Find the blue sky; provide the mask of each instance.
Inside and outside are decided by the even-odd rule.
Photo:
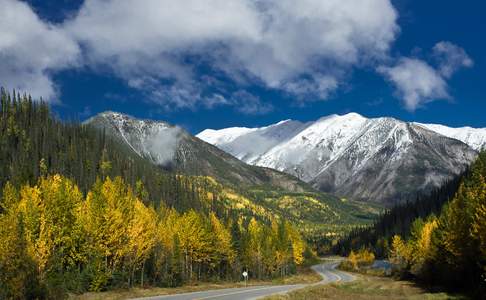
[[[75,117],[83,119],[105,110],[119,111],[138,117],[169,121],[196,133],[206,128],[222,128],[232,126],[262,126],[285,119],[314,120],[326,114],[356,112],[368,117],[391,116],[404,120],[437,123],[456,126],[486,127],[486,56],[486,4],[481,0],[457,1],[364,0],[348,1],[281,1],[237,0],[233,2],[219,0],[199,1],[76,1],[32,0],[28,1],[0,0],[0,85],[25,90],[50,101],[56,113],[63,118]]]

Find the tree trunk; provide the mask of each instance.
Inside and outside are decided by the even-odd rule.
[[[144,273],[145,259],[142,263],[141,278],[141,286],[143,289],[144,283]]]

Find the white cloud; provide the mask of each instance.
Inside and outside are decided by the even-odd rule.
[[[379,67],[377,71],[381,73],[396,86],[400,97],[403,101],[406,109],[410,111],[414,111],[423,104],[438,99],[448,99],[450,97],[447,91],[447,84],[445,81],[435,69],[422,60],[407,58],[401,58],[398,63],[398,64],[392,67]]]
[[[439,67],[438,69],[442,76],[448,78],[452,76],[452,74],[462,67],[472,67],[473,63],[472,59],[468,56],[464,49],[447,41],[443,41],[436,44],[433,48],[433,54],[439,62]]]
[[[124,79],[130,87],[144,91],[152,102],[168,109],[195,108],[199,106],[210,108],[220,105],[233,105],[241,113],[259,114],[271,111],[273,107],[247,92],[231,92],[231,81],[215,79],[228,76],[236,86],[243,87],[256,84],[261,87],[283,91],[299,103],[326,99],[341,86],[351,70],[356,67],[380,65],[389,60],[388,52],[398,32],[397,13],[390,0],[231,0],[176,0],[85,0],[79,12],[61,24],[55,25],[41,20],[26,3],[14,0],[0,0],[0,84],[10,89],[14,88],[48,99],[56,98],[57,88],[51,77],[55,71],[83,64],[92,67],[94,71],[107,70]],[[378,66],[378,71],[394,84],[407,109],[411,111],[430,101],[450,98],[446,81],[460,68],[473,66],[473,62],[461,47],[442,40],[433,47],[433,56],[438,63],[435,68],[421,59],[399,58],[395,66]]]
[[[318,99],[324,99],[328,98],[329,94],[338,88],[338,82],[335,77],[331,76],[315,76],[310,80],[306,79],[302,79],[290,82],[283,85],[283,90],[290,94],[294,95],[300,100],[307,100],[307,95],[312,95]]]
[[[394,66],[381,66],[377,68],[378,72],[382,74],[391,82],[395,85],[398,95],[404,103],[406,110],[413,111],[429,102],[440,99],[451,99],[448,89],[447,81],[456,71],[462,67],[469,67],[473,65],[473,62],[462,48],[449,42],[442,41],[436,44],[433,48],[433,55],[438,61],[438,66],[435,68],[426,62],[416,58],[411,58],[401,57]]]
[[[29,93],[36,97],[42,97],[48,101],[56,100],[56,88],[50,76],[50,72],[76,64],[80,50],[76,42],[69,37],[61,28],[41,21],[28,5],[22,2],[11,0],[0,0],[0,85],[10,89],[15,89]]]
[[[389,0],[304,0],[300,1],[284,0],[210,0],[206,1],[192,0],[179,1],[161,0],[86,0],[77,16],[65,23],[65,27],[84,47],[89,64],[100,67],[109,67],[114,73],[139,87],[150,88],[149,93],[159,94],[158,101],[174,102],[181,101],[176,106],[189,107],[205,101],[201,88],[200,70],[195,70],[191,67],[203,65],[213,71],[222,72],[239,83],[244,82],[258,83],[263,87],[283,90],[302,97],[300,93],[309,93],[314,98],[325,99],[350,68],[384,58],[399,29],[396,23],[397,13]],[[183,91],[177,92],[166,84],[170,83]],[[298,87],[298,83],[304,83],[305,87]]]

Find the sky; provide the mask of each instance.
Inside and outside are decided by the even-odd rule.
[[[0,0],[0,86],[29,93],[50,103],[54,112],[62,119],[86,119],[100,112],[109,110],[123,112],[136,117],[167,121],[197,133],[207,128],[217,129],[235,126],[255,127],[267,125],[286,119],[305,121],[314,120],[326,115],[356,112],[368,117],[390,116],[403,120],[459,126],[486,127],[486,3],[482,0],[455,1],[451,0],[299,0],[180,0],[176,1],[158,0]]]

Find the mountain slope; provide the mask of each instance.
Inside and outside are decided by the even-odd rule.
[[[212,142],[222,149],[251,164],[273,168],[296,176],[322,191],[334,193],[339,196],[391,204],[411,197],[420,191],[428,191],[438,186],[446,179],[461,172],[476,157],[476,152],[465,144],[458,140],[446,137],[417,124],[403,122],[392,118],[384,118],[368,119],[356,113],[352,113],[341,116],[335,115],[324,117],[314,122],[303,123],[289,120],[261,128],[233,130],[229,128],[222,131],[206,130],[197,135],[201,139]],[[258,143],[260,147],[250,147]]]
[[[347,201],[313,190],[297,179],[289,175],[268,169],[249,166],[213,146],[194,138],[187,137],[191,142],[178,142],[179,136],[188,134],[166,123],[135,120],[123,115],[107,114],[108,118],[102,116],[90,121],[104,129],[105,133],[89,125],[83,125],[76,122],[63,122],[52,115],[46,103],[30,101],[27,97],[12,101],[4,91],[0,90],[0,216],[5,210],[5,198],[1,195],[7,182],[16,188],[27,184],[33,186],[39,183],[40,178],[55,174],[73,181],[84,195],[100,186],[105,178],[121,177],[127,186],[133,187],[132,192],[146,204],[155,208],[161,205],[173,208],[182,213],[193,210],[207,214],[214,211],[220,218],[247,221],[253,217],[261,221],[284,219],[292,223],[309,239],[318,240],[322,236],[334,237],[347,231],[354,225],[371,224],[373,216],[380,214],[381,207],[365,205],[354,201]],[[152,162],[171,164],[174,169],[179,166],[170,153],[161,154],[156,149],[168,151],[173,148],[174,156],[179,152],[186,153],[188,157],[195,157],[200,165],[211,163],[209,171],[222,172],[233,167],[228,163],[235,163],[232,172],[242,171],[235,175],[242,176],[239,184],[224,184],[208,176],[187,176],[178,172],[166,172]],[[114,135],[118,138],[111,138],[109,132],[118,128],[109,124],[118,122],[124,126]],[[186,160],[188,167],[198,170],[192,160]],[[154,139],[152,144],[148,143],[155,132],[160,140]],[[179,134],[169,134],[163,130],[176,130]],[[204,151],[214,151],[214,155]],[[201,153],[207,156],[198,158]]]
[[[180,128],[164,122],[136,119],[124,114],[112,112],[106,112],[89,119],[85,123],[104,130],[109,134],[115,137],[128,146],[137,154],[168,170],[173,170],[192,175],[206,175],[216,178],[219,182],[236,186],[250,186],[269,185],[291,191],[299,191],[312,190],[311,187],[291,175],[270,169],[248,165],[216,147],[197,138]]]
[[[193,177],[211,194],[207,201],[216,201],[220,207],[237,213],[241,216],[252,215],[261,218],[284,218],[296,226],[309,241],[331,241],[349,231],[353,226],[370,224],[374,218],[380,214],[383,208],[378,205],[366,205],[361,202],[341,199],[315,190],[311,186],[288,174],[267,168],[249,165],[212,145],[192,136],[182,129],[164,122],[145,120],[139,120],[123,114],[111,112],[105,112],[87,120],[85,124],[105,131],[108,135],[113,136],[123,145],[130,148],[140,156],[167,170],[190,175],[205,175]]]
[[[478,151],[482,149],[486,149],[486,128],[475,128],[467,127],[453,128],[442,125],[436,124],[429,124],[413,123],[443,135],[452,138],[459,140],[467,144],[474,149]]]

